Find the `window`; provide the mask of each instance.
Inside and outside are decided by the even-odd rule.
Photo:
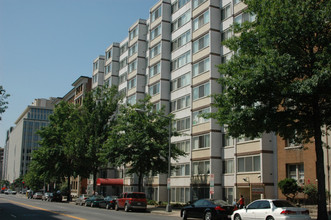
[[[194,150],[204,148],[209,148],[210,146],[210,134],[204,134],[206,135],[202,135],[194,137],[193,136],[192,143],[192,149]]]
[[[154,112],[156,112],[160,110],[161,108],[161,104],[162,103],[158,102],[154,104],[153,103],[152,110]]]
[[[161,64],[159,61],[158,63],[150,67],[149,72],[149,78],[151,78],[156,75],[159,74],[160,74],[161,70]]]
[[[191,0],[180,0],[176,1],[176,2],[172,4],[171,8],[172,12],[173,13],[177,11],[181,8],[187,3]]]
[[[137,104],[136,103],[136,95],[133,95],[127,98],[127,103],[131,105]]]
[[[197,8],[199,6],[207,0],[193,0],[193,9]]]
[[[129,50],[129,56],[131,56],[136,53],[137,53],[138,45],[136,42],[135,44],[130,47]]]
[[[177,69],[180,68],[185,65],[191,61],[191,58],[190,51],[187,51],[187,52],[181,55],[173,60],[171,65],[172,69],[172,71]]]
[[[126,88],[123,88],[123,89],[119,91],[119,95],[124,97],[125,95],[126,97]]]
[[[233,138],[230,136],[226,134],[222,134],[223,144],[224,147],[229,146],[233,146],[234,144],[234,138]]]
[[[190,151],[190,140],[186,140],[184,141],[183,141],[175,143],[175,146],[179,149],[186,153],[189,153]]]
[[[150,49],[150,59],[151,59],[160,54],[161,52],[161,43],[158,44]]]
[[[128,72],[130,73],[137,69],[137,60],[132,61],[134,62],[129,63],[128,68]]]
[[[106,60],[110,59],[112,55],[112,50],[108,50],[106,53]]]
[[[227,174],[228,173],[234,173],[234,160],[232,159],[227,159],[229,160],[224,160],[223,163],[223,173]]]
[[[191,76],[190,72],[187,73],[171,81],[171,91],[184,87],[188,85],[190,85],[191,81]]]
[[[128,81],[128,90],[132,89],[132,88],[136,87],[136,77],[132,78],[132,79]]]
[[[243,23],[247,21],[252,22],[255,20],[256,16],[257,15],[252,15],[248,13],[243,13],[239,15],[234,18],[234,23],[237,23],[241,25]]]
[[[172,187],[171,190],[171,202],[175,202],[186,203],[190,201],[190,188],[184,188],[176,187]]]
[[[229,27],[229,29],[227,29],[221,33],[221,41],[224,41],[232,37],[232,31]]]
[[[198,51],[203,49],[209,46],[209,34],[207,34],[197,40],[193,42],[193,53],[199,52]]]
[[[174,170],[172,172],[172,176],[189,176],[190,174],[190,164],[179,164],[181,165],[176,165]]]
[[[171,102],[171,111],[174,111],[182,109],[190,106],[190,95],[185,95],[187,96],[184,96]]]
[[[137,35],[138,37],[138,26],[137,26],[131,30],[129,34],[129,40],[131,40],[135,38]]]
[[[210,172],[210,161],[201,161],[197,162],[194,162],[192,163],[193,167],[193,175],[205,174],[204,175],[211,173]]]
[[[149,95],[153,96],[160,93],[160,83],[160,82],[153,85],[149,88]]]
[[[242,1],[240,0],[234,0],[234,5],[239,3],[240,2]]]
[[[127,66],[127,57],[126,57],[120,61],[120,69],[121,69]]]
[[[208,83],[210,82],[206,83],[197,87],[193,88],[193,100],[196,100],[200,98],[205,97],[209,95],[210,95],[210,83]]]
[[[98,68],[98,62],[94,62],[93,65],[93,70],[97,70]]]
[[[173,40],[172,44],[171,48],[172,46],[172,51],[174,51],[186,44],[190,42],[191,38],[191,35],[190,30],[181,35],[177,38]]]
[[[197,76],[197,75],[201,74],[210,70],[210,61],[209,57],[207,58],[203,59],[205,60],[200,61],[197,63],[193,65],[193,77]]]
[[[226,5],[226,6],[222,8],[221,13],[221,20],[224,20],[230,17],[231,15],[231,4],[230,4]]]
[[[173,127],[174,131],[178,131],[187,130],[190,128],[190,117],[188,117],[186,118],[178,119],[173,122]]]
[[[96,83],[98,80],[98,74],[96,74],[92,76],[92,83]]]
[[[105,66],[105,73],[107,74],[111,72],[112,70],[112,64],[111,63]]]
[[[206,108],[198,111],[193,112],[193,125],[195,125],[208,122],[209,120],[210,122],[210,119],[202,117],[201,115],[206,113],[210,113],[210,108]]]
[[[208,10],[201,15],[193,20],[193,31],[194,31],[200,28],[206,24],[209,23],[210,19],[209,12],[209,10]]]
[[[121,55],[128,50],[128,43],[125,43],[124,45],[120,47],[120,55]]]
[[[189,9],[188,11],[187,11],[181,16],[172,23],[172,32],[176,31],[178,29],[188,22],[189,22],[191,18],[191,13]]]
[[[234,202],[233,193],[233,188],[225,188],[224,187],[223,200],[229,202],[227,203],[232,204],[233,200]]]
[[[287,173],[287,177],[295,180],[299,182],[300,183],[304,183],[304,164],[302,163],[300,164],[288,164],[286,165]]]
[[[159,36],[161,33],[161,24],[159,24],[159,25],[152,30],[151,29],[150,36],[150,40],[152,40]]]
[[[161,16],[162,11],[161,10],[161,6],[158,7],[158,8],[154,10],[151,14],[151,22],[155,21],[155,20]]]
[[[229,61],[231,59],[232,55],[231,51],[230,53],[228,53],[222,56],[221,61],[221,63],[225,63]]]
[[[120,84],[126,81],[127,79],[127,72],[125,72],[125,73],[120,75],[119,78],[119,82]]]
[[[251,172],[260,171],[260,156],[250,156],[246,157],[242,157],[237,159],[238,163],[238,172]]]

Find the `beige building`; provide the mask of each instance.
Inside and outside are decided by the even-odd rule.
[[[201,198],[211,197],[224,199],[231,202],[243,194],[247,201],[262,197],[273,198],[277,196],[277,181],[276,140],[275,136],[271,134],[265,134],[259,139],[251,140],[243,138],[236,140],[229,139],[226,134],[226,129],[216,123],[215,119],[203,119],[199,114],[217,111],[212,105],[214,99],[209,96],[223,90],[216,80],[221,76],[218,72],[217,65],[231,57],[233,52],[221,45],[221,41],[230,37],[232,33],[229,28],[235,22],[241,22],[255,18],[241,12],[246,6],[238,0],[159,0],[149,11],[147,19],[138,19],[128,30],[128,36],[119,43],[114,42],[106,50],[104,54],[93,61],[93,88],[99,85],[117,85],[120,92],[126,95],[123,103],[134,104],[148,93],[156,110],[165,105],[167,113],[176,114],[173,128],[184,134],[178,137],[172,137],[171,141],[187,153],[188,155],[172,162],[177,169],[173,171],[170,179],[171,191],[171,201],[184,203]],[[167,201],[167,174],[161,174],[154,176],[146,177],[144,181],[145,191],[150,199],[161,201]],[[125,168],[123,171],[123,191],[137,191],[137,177],[125,175]],[[112,181],[101,183],[100,187],[108,187],[113,186]],[[103,175],[105,179],[114,177]],[[104,78],[100,83],[102,73]],[[122,178],[120,174],[115,178]]]

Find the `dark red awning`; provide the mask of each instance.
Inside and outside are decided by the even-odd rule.
[[[106,185],[123,185],[123,179],[118,178],[120,179],[103,178],[98,178],[96,184],[97,182],[97,186]]]

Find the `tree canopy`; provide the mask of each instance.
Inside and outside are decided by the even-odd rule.
[[[331,34],[330,16],[331,12],[331,2],[320,0],[295,1],[287,0],[243,0],[248,7],[246,13],[256,15],[256,20],[233,26],[236,35],[223,43],[235,53],[228,62],[219,66],[219,71],[221,75],[219,82],[223,87],[223,92],[214,96],[216,106],[219,110],[211,116],[217,119],[221,125],[227,125],[229,135],[237,137],[243,134],[254,138],[263,132],[274,132],[285,139],[292,140],[297,143],[305,143],[314,140],[317,160],[317,172],[319,195],[318,219],[326,219],[326,214],[325,180],[322,141],[322,127],[331,128],[331,74],[330,70]]]
[[[109,138],[104,146],[104,150],[102,156],[106,161],[110,161],[114,166],[126,166],[128,174],[136,174],[138,177],[139,192],[142,190],[142,180],[144,176],[148,176],[152,173],[167,173],[168,167],[169,139],[169,119],[172,123],[173,115],[165,115],[163,109],[159,111],[153,111],[153,105],[149,102],[149,98],[147,98],[142,101],[132,106],[122,106],[116,120],[116,124],[109,134]],[[186,154],[173,145],[171,147],[171,158],[176,159],[178,156]],[[172,131],[171,135],[176,135],[176,133]]]
[[[8,101],[5,100],[10,96],[10,95],[6,93],[6,90],[2,87],[4,86],[0,85],[0,115],[5,112],[5,110],[9,107],[7,106],[8,102]],[[0,119],[1,121],[1,116]]]

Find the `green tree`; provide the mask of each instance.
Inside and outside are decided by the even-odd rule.
[[[37,150],[33,152],[32,163],[32,167],[30,167],[29,171],[36,171],[32,175],[34,178],[38,173],[41,178],[48,181],[52,179],[56,179],[60,178],[62,181],[67,177],[68,193],[68,197],[70,200],[70,176],[77,176],[83,158],[80,158],[81,152],[85,150],[81,148],[81,140],[77,138],[80,127],[83,127],[80,113],[77,107],[73,104],[65,102],[60,102],[55,108],[53,114],[49,117],[50,124],[37,132],[41,137],[40,143],[41,147]]]
[[[304,186],[303,189],[304,194],[306,194],[308,196],[307,201],[310,204],[317,204],[318,196],[318,190],[316,185],[312,184],[308,184]]]
[[[211,114],[221,125],[226,124],[230,135],[236,137],[243,134],[249,137],[255,137],[264,132],[274,132],[284,138],[300,143],[306,143],[314,140],[317,160],[316,166],[318,183],[318,219],[327,219],[326,207],[324,163],[322,141],[322,127],[326,126],[330,130],[331,120],[331,82],[330,63],[331,41],[330,26],[331,1],[317,0],[294,1],[288,0],[243,0],[248,6],[246,13],[253,13],[257,16],[253,23],[245,22],[241,26],[236,25],[234,29],[236,35],[224,43],[229,48],[235,52],[234,56],[225,64],[218,66],[221,77],[219,81],[223,87],[223,92],[214,96],[215,105],[218,109],[217,113]]]
[[[117,117],[117,123],[111,131],[110,131],[108,140],[104,146],[103,157],[106,161],[110,161],[113,165],[118,166],[126,165],[128,175],[129,174],[136,174],[138,177],[138,183],[139,191],[142,191],[142,185],[143,177],[151,174],[149,173],[167,173],[168,168],[169,138],[169,120],[173,120],[173,115],[164,116],[164,110],[158,111],[152,111],[153,107],[148,98],[132,106],[122,106]],[[171,158],[176,159],[178,156],[186,154],[173,145],[171,147]],[[174,131],[172,134],[177,135]],[[141,110],[143,111],[137,111],[137,109]]]
[[[0,183],[1,188],[4,187],[9,187],[10,183],[8,180],[1,180]]]
[[[11,95],[7,94],[6,95],[6,90],[2,88],[4,87],[1,84],[0,86],[0,115],[5,112],[5,110],[9,107],[7,106],[8,102],[8,101],[5,100]],[[1,121],[1,116],[0,119]]]
[[[278,186],[281,191],[283,195],[285,195],[287,199],[291,199],[293,201],[298,193],[302,191],[302,188],[298,186],[296,180],[290,178],[286,178],[280,181],[279,180]]]
[[[99,154],[101,150],[103,145],[106,141],[108,137],[108,134],[114,124],[115,117],[114,116],[117,110],[118,105],[121,97],[119,95],[117,91],[117,87],[99,87],[94,90],[88,93],[84,98],[83,104],[80,109],[80,113],[82,118],[82,127],[77,128],[81,135],[81,148],[87,150],[82,153],[81,158],[85,158],[81,165],[82,169],[81,170],[86,172],[79,172],[82,176],[87,177],[91,172],[93,175],[93,190],[96,191],[96,179],[99,168],[108,164],[103,160],[99,160]]]

